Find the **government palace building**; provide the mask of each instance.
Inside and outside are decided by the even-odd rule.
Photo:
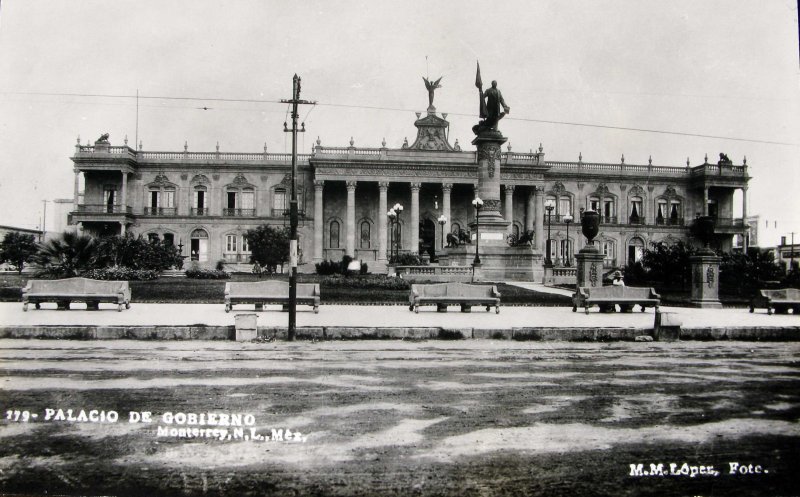
[[[449,141],[447,114],[438,115],[432,105],[424,116],[417,114],[416,139],[397,148],[366,148],[350,145],[329,147],[317,140],[311,154],[298,154],[297,188],[300,216],[299,229],[300,271],[313,273],[315,261],[341,259],[345,254],[367,263],[371,272],[385,271],[391,253],[418,253],[433,261],[446,250],[446,234],[468,230],[476,215],[472,205],[478,180],[476,152]],[[147,151],[110,143],[106,134],[92,145],[76,144],[74,156],[74,206],[68,222],[93,235],[132,233],[167,241],[180,247],[186,260],[212,267],[222,259],[229,270],[250,270],[246,231],[264,224],[288,227],[291,189],[291,155],[262,152],[233,153],[216,151]],[[500,155],[501,214],[509,223],[509,234],[533,234],[533,249],[550,258],[556,267],[568,265],[586,242],[580,231],[580,211],[591,209],[600,213],[600,232],[595,241],[608,268],[621,267],[641,257],[644,248],[655,242],[691,241],[689,227],[696,215],[716,217],[716,248],[730,251],[734,235],[746,235],[748,164],[734,165],[724,155],[719,162],[665,166],[626,163],[624,156],[616,163],[548,161],[541,145],[531,153],[519,153],[506,146]],[[394,223],[386,213],[397,204],[404,206]],[[733,205],[734,190],[742,189],[741,204]]]

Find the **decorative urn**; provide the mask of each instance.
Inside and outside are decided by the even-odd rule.
[[[691,227],[691,231],[692,235],[703,243],[704,247],[703,252],[710,253],[711,251],[709,247],[710,242],[713,237],[715,230],[715,225],[716,221],[714,217],[710,216],[698,216],[695,220]]]
[[[589,246],[593,246],[593,239],[598,235],[599,231],[600,216],[598,212],[591,210],[587,210],[582,213],[581,220],[581,227],[583,235],[587,238]]]

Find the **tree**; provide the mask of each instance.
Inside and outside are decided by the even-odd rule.
[[[55,276],[66,277],[78,276],[81,272],[91,269],[95,261],[97,244],[93,237],[78,234],[74,232],[65,232],[59,237],[51,239],[39,245],[34,261],[43,267],[44,272]]]
[[[182,268],[183,260],[179,253],[178,248],[161,240],[147,240],[142,235],[134,236],[130,233],[124,235],[117,235],[103,238],[98,243],[97,265],[100,267],[119,266],[135,269],[143,269],[161,271],[174,267]]]
[[[760,288],[764,288],[766,282],[775,282],[780,281],[783,275],[782,268],[774,260],[774,254],[770,251],[763,251],[757,248],[750,248],[746,254],[737,253],[729,254],[723,254],[720,269],[720,285],[728,291],[740,295],[749,296],[753,294]]]
[[[649,280],[660,282],[667,286],[679,284],[684,290],[690,280],[690,256],[694,254],[697,250],[681,241],[668,245],[663,242],[653,243],[651,249],[645,249],[641,262]]]
[[[277,265],[285,263],[289,258],[289,230],[285,228],[274,228],[268,225],[262,225],[253,230],[248,230],[245,234],[251,253],[251,262],[259,264],[268,273],[273,273],[277,270]]]
[[[24,234],[14,231],[6,233],[0,246],[0,263],[7,262],[21,274],[25,264],[31,260],[37,251],[37,246],[34,236],[29,234]]]

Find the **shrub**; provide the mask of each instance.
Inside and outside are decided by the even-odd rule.
[[[277,227],[274,228],[268,225],[262,225],[253,230],[248,230],[245,234],[251,254],[251,261],[260,264],[264,271],[270,274],[276,272],[277,266],[284,263],[289,260],[289,229]]]
[[[346,277],[341,275],[334,275],[330,276],[326,276],[320,279],[320,285],[326,287],[352,288],[356,289],[379,290],[409,290],[411,286],[409,282],[400,278],[395,278],[384,275],[362,275],[350,277]]]
[[[186,278],[201,279],[226,279],[230,278],[230,274],[222,270],[213,270],[200,268],[195,262],[190,268],[185,271]]]
[[[427,265],[427,263],[417,255],[409,253],[404,253],[393,256],[389,262],[394,265],[407,266],[414,266]]]
[[[225,261],[222,259],[221,259],[216,262],[215,269],[218,271],[224,271],[225,267]]]
[[[368,267],[367,263],[363,262],[362,261],[360,268],[360,273],[361,275],[365,275],[368,274]]]
[[[58,237],[49,240],[39,245],[37,254],[34,256],[34,260],[42,269],[39,274],[46,277],[71,277],[76,276],[94,266],[97,246],[94,238],[69,231]]]
[[[340,274],[341,267],[340,263],[329,260],[324,260],[319,263],[315,264],[315,269],[317,274],[325,276],[327,275]]]
[[[106,268],[92,269],[83,274],[83,277],[100,280],[138,281],[148,281],[157,279],[159,276],[159,272],[155,270],[141,269],[133,269],[120,266]]]
[[[134,236],[129,232],[124,235],[107,236],[99,240],[97,246],[97,256],[94,266],[99,267],[107,267],[122,266],[135,269],[145,269],[161,271],[174,267],[181,268],[184,260],[180,255],[178,248],[161,240],[148,240],[141,236]]]

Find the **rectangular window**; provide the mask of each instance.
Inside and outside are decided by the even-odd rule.
[[[205,191],[201,190],[196,190],[195,193],[195,203],[194,207],[199,210],[201,210],[205,208]]]
[[[227,208],[230,209],[235,209],[236,207],[236,201],[237,193],[235,192],[227,192]]]
[[[590,199],[589,202],[589,210],[592,210],[596,212],[600,212],[600,203],[598,199]]]
[[[174,244],[174,235],[171,233],[165,233],[163,239],[165,245],[169,246],[173,246]]]
[[[236,235],[226,235],[226,250],[224,251],[231,253],[235,253],[237,250],[237,244],[238,236]]]
[[[274,191],[272,208],[276,210],[284,210],[286,207],[286,194],[285,190],[276,190]]]
[[[603,215],[608,218],[612,217],[614,215],[613,212],[613,201],[611,200],[604,200],[603,207]]]
[[[153,212],[152,213],[156,212],[159,206],[159,191],[157,190],[151,190],[150,193],[150,206]]]
[[[250,253],[250,251],[247,238],[246,236],[242,235],[241,242],[242,252],[245,253]]]
[[[559,216],[572,215],[571,203],[571,199],[568,197],[561,197],[559,200],[558,211]]]
[[[148,236],[148,240],[151,242],[155,242],[159,241],[159,235],[156,233],[149,233]]]
[[[570,252],[571,250],[569,240],[563,239],[560,242],[560,256],[562,261],[566,261],[570,260]]]
[[[243,191],[241,195],[241,209],[254,209],[254,191]]]
[[[175,190],[173,189],[163,190],[162,196],[161,207],[171,208],[175,207],[175,201],[174,203],[175,195]]]

